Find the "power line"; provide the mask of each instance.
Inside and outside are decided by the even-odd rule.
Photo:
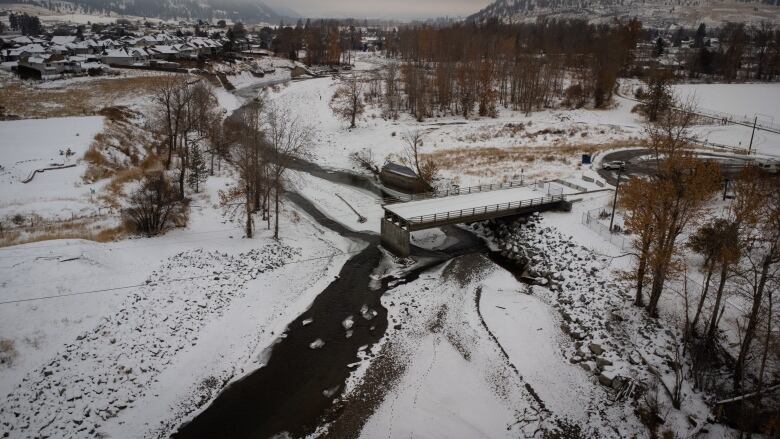
[[[163,280],[147,283],[147,282],[116,287],[92,290],[73,292],[57,295],[41,296],[37,297],[4,301],[0,301],[0,305],[19,303],[60,298],[83,295],[95,294],[135,288],[146,286],[171,283],[211,277],[216,275],[212,274],[194,276],[179,278]],[[333,253],[328,255],[298,260],[286,262],[279,265],[279,267],[300,263],[324,259],[329,259],[337,256],[354,254],[359,253],[364,250],[354,250],[345,252]],[[224,273],[231,273],[235,274],[241,272],[238,270],[229,270],[221,272],[218,276]]]
[[[46,256],[49,253],[33,253],[37,250],[53,248],[66,248],[70,245],[64,244],[48,244],[44,245],[29,246],[24,248],[0,248],[0,259],[13,259],[21,257]],[[174,242],[157,242],[144,245],[135,246],[127,243],[132,240],[123,241],[123,245],[101,245],[99,250],[124,250],[137,249],[170,245],[174,243],[194,243],[215,240],[213,239],[193,239],[191,240],[178,240]],[[191,232],[187,235],[199,235],[211,233],[230,232],[242,232],[241,228],[231,228],[227,229],[220,229],[207,231]],[[354,217],[355,215],[351,213],[342,215],[324,216],[312,216],[307,214],[308,217],[314,220],[333,219],[338,219],[348,217]],[[291,221],[280,222],[285,225],[296,224]],[[11,268],[7,266],[3,268]]]

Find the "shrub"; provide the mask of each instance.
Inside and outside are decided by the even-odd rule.
[[[130,195],[128,208],[124,209],[123,214],[125,225],[129,230],[151,236],[163,233],[172,225],[185,225],[188,202],[180,197],[177,190],[171,183],[164,172],[156,171],[145,174],[140,188]]]
[[[8,339],[0,339],[0,364],[5,365],[11,365],[14,361],[18,355],[18,353],[15,348],[14,340]]]

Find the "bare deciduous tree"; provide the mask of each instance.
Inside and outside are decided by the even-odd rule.
[[[418,130],[406,132],[402,137],[404,144],[404,158],[406,162],[413,166],[421,182],[425,184],[429,189],[433,189],[433,185],[438,173],[438,166],[430,157],[426,157],[422,154],[421,149],[423,145],[423,133]]]
[[[275,218],[274,233],[274,238],[279,239],[279,223],[281,196],[285,188],[286,178],[286,172],[295,160],[312,157],[311,144],[314,129],[302,122],[287,109],[272,107],[267,111],[263,120],[263,130],[268,144],[269,152],[267,159],[269,166],[269,179],[274,191]]]
[[[356,128],[356,119],[363,114],[365,107],[363,100],[363,81],[355,74],[343,81],[341,85],[336,90],[330,102],[330,107],[336,116],[350,123],[350,128]]]
[[[181,199],[163,171],[156,171],[145,175],[140,188],[129,196],[129,207],[123,211],[125,222],[132,230],[150,236],[162,233],[174,222],[186,220],[186,201]]]

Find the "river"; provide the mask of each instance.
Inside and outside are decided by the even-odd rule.
[[[330,218],[299,193],[289,192],[285,198],[307,213],[321,225],[347,238],[366,243],[366,248],[347,261],[334,281],[316,297],[310,308],[289,324],[286,332],[272,348],[267,364],[227,386],[203,411],[181,427],[172,437],[181,438],[264,438],[286,433],[297,437],[312,433],[319,424],[322,416],[342,390],[350,372],[349,365],[357,361],[358,350],[371,346],[383,336],[387,327],[387,311],[381,304],[381,296],[390,289],[415,280],[423,272],[454,257],[469,253],[488,251],[483,242],[471,233],[456,227],[448,227],[444,229],[450,237],[447,248],[431,250],[413,247],[412,255],[425,262],[414,265],[399,278],[383,278],[379,287],[371,286],[373,274],[385,256],[379,247],[379,237],[375,234],[355,231]],[[314,163],[298,160],[293,164],[295,169],[329,181],[370,190],[379,196],[384,195],[383,189],[368,178],[345,171],[324,168]],[[349,318],[354,321],[349,338],[343,323]],[[320,348],[311,348],[316,339],[324,343]]]

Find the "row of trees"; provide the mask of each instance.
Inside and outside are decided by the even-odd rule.
[[[339,20],[323,20],[314,21],[308,20],[304,24],[300,22],[294,27],[283,27],[267,38],[272,41],[271,47],[276,54],[288,57],[292,59],[298,59],[298,54],[301,49],[306,49],[306,55],[303,61],[311,65],[338,65],[344,63],[351,63],[352,51],[362,49],[362,31],[352,25],[343,29]],[[261,31],[261,35],[274,32],[269,27]]]
[[[230,189],[220,192],[220,203],[233,216],[243,216],[246,236],[252,238],[254,227],[253,215],[260,213],[270,229],[272,216],[274,219],[274,238],[279,238],[279,223],[281,203],[281,197],[285,190],[288,180],[288,170],[298,160],[308,158],[311,154],[310,146],[313,133],[312,128],[305,124],[288,110],[266,105],[262,100],[256,99],[233,114],[224,124],[221,143],[226,147],[219,152],[236,169],[236,182]]]
[[[734,199],[724,207],[713,209],[713,202],[723,186],[719,168],[714,162],[704,160],[691,153],[689,129],[694,122],[692,104],[669,101],[667,106],[654,109],[654,121],[648,123],[647,132],[656,170],[646,178],[631,178],[620,191],[620,203],[625,210],[625,227],[633,234],[632,249],[635,264],[629,274],[634,283],[635,305],[645,307],[651,316],[658,316],[660,299],[669,291],[670,280],[684,278],[684,311],[682,328],[691,371],[697,387],[707,387],[708,368],[716,364],[719,352],[720,330],[728,296],[737,296],[748,305],[729,328],[737,333],[739,343],[731,362],[732,389],[737,394],[746,387],[754,393],[754,407],[759,407],[768,363],[774,360],[776,312],[773,308],[773,293],[780,285],[780,178],[765,173],[756,167],[746,167],[733,183]],[[691,252],[700,256],[703,285],[700,291],[688,287],[687,274]],[[681,397],[679,384],[671,394],[673,403],[679,408]],[[680,382],[684,365],[679,364],[674,367]],[[683,111],[671,110],[672,105]]]
[[[673,47],[681,47],[683,39],[692,39],[692,50],[684,52],[684,56],[681,60],[689,77],[696,78],[703,76],[720,77],[726,80],[750,80],[773,81],[780,73],[780,30],[770,23],[764,22],[758,25],[747,25],[743,23],[729,23],[719,28],[708,31],[705,24],[701,24],[695,32],[684,28],[677,29],[671,41]],[[710,38],[718,40],[717,44],[710,43]]]
[[[457,24],[447,27],[410,26],[400,29],[395,37],[386,41],[387,56],[397,59],[380,71],[375,71],[366,79],[370,84],[370,99],[379,99],[388,117],[396,117],[401,112],[408,112],[419,120],[443,114],[496,116],[499,105],[528,112],[562,103],[579,107],[590,103],[596,107],[603,107],[609,102],[619,74],[628,67],[641,27],[638,21],[598,26],[579,20],[542,20],[531,24],[507,25],[494,22],[483,24]]]
[[[282,196],[286,186],[288,169],[295,161],[309,157],[312,130],[288,111],[268,106],[260,99],[256,99],[239,109],[226,119],[218,106],[211,88],[205,81],[178,75],[169,75],[158,78],[154,98],[153,128],[161,138],[145,163],[157,162],[159,166],[147,165],[148,171],[140,189],[130,197],[131,208],[125,212],[134,222],[138,231],[150,234],[161,233],[172,220],[183,217],[179,213],[188,202],[186,188],[199,192],[202,183],[225,161],[235,172],[236,182],[229,189],[220,191],[220,203],[231,216],[243,216],[247,238],[253,236],[255,215],[260,214],[270,227],[274,218],[274,237],[279,238],[279,215]]]
[[[9,13],[9,25],[12,30],[20,31],[24,35],[39,35],[44,32],[40,20],[37,16],[31,16],[25,13],[19,14]]]
[[[149,235],[155,235],[163,232],[172,224],[186,224],[188,201],[186,190],[187,186],[197,194],[210,171],[213,175],[214,160],[218,152],[214,147],[217,133],[221,131],[222,115],[210,86],[203,80],[190,78],[180,75],[165,75],[157,78],[154,90],[150,127],[160,139],[146,157],[142,166],[144,174],[140,187],[130,195],[128,201],[129,206],[124,212],[125,222],[132,230]],[[212,157],[211,169],[207,166],[206,157],[208,152]]]

